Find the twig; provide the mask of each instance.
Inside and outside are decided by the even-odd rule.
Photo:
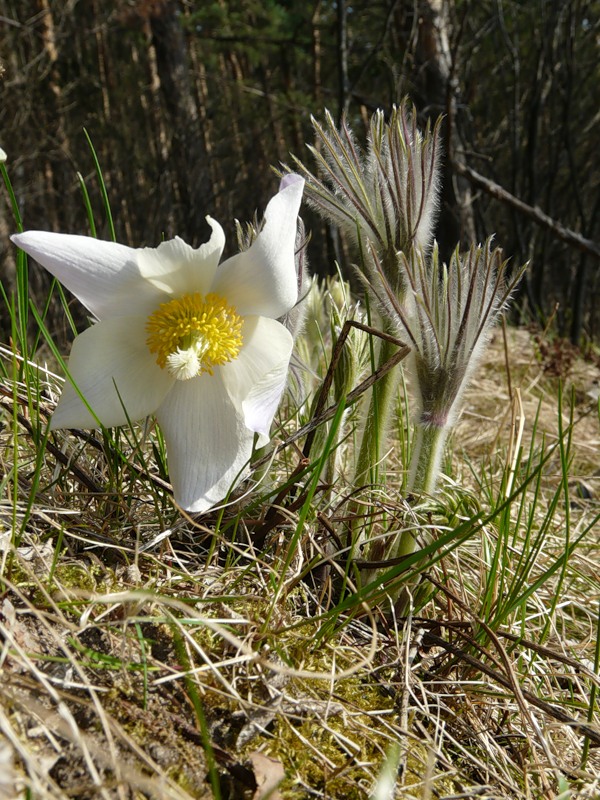
[[[50,441],[46,439],[45,447],[54,457],[59,462],[69,470],[81,484],[94,494],[101,494],[102,490],[83,469],[73,462],[71,458],[64,453]],[[18,423],[25,428],[32,438],[34,438],[34,429],[31,423],[21,414],[17,412],[16,416]],[[6,404],[2,402],[1,405],[6,407]]]
[[[600,731],[588,723],[579,721],[571,717],[558,707],[542,700],[528,690],[520,688],[524,699],[550,717],[568,725],[579,734],[590,739],[596,746],[600,747]],[[449,642],[441,636],[428,632],[424,639],[424,644],[438,646],[471,666],[491,678],[505,688],[514,691],[514,686],[513,682],[485,664],[456,645]]]
[[[427,634],[431,641],[458,656],[513,692],[518,705],[525,719],[530,722],[551,765],[555,768],[545,740],[536,721],[527,705],[529,703],[555,719],[569,725],[581,735],[586,736],[600,747],[600,731],[589,724],[580,722],[571,717],[559,708],[539,699],[536,695],[522,688],[514,671],[508,655],[497,634],[462,601],[455,593],[428,574],[427,579],[447,596],[471,618],[474,624],[481,628],[493,643],[504,666],[507,677],[488,667],[482,662],[455,646],[447,642],[443,638],[432,634]],[[541,773],[542,781],[546,783],[545,775]]]
[[[390,335],[351,320],[350,325],[377,336],[382,339],[398,345],[399,349],[385,364],[375,371],[345,397],[346,408],[352,406],[369,388],[407,356],[410,351],[410,347]],[[334,417],[338,409],[338,404],[333,404],[321,413],[315,415],[312,419],[275,448],[276,454],[297,440],[309,434],[321,425]],[[252,466],[256,467],[262,465],[272,458],[273,452],[258,461]],[[322,386],[321,396],[326,399],[326,394]],[[318,404],[322,402],[320,396]],[[343,338],[341,333],[339,339]]]
[[[314,418],[325,422],[325,415],[324,408],[345,343],[351,328],[355,328],[378,338],[396,345],[400,348],[380,369],[375,371],[367,381],[363,381],[354,391],[349,393],[346,401],[348,406],[352,404],[351,398],[355,395],[356,399],[372,384],[366,384],[370,379],[374,382],[391,370],[393,366],[408,355],[410,349],[406,344],[394,337],[384,332],[354,320],[346,320],[333,349],[331,359],[327,373],[320,390],[314,413]],[[304,457],[308,459],[312,445],[316,428],[312,428],[308,433],[303,452]],[[329,408],[332,417],[337,409],[337,405]]]
[[[502,202],[511,206],[527,216],[541,226],[547,229],[561,240],[581,251],[591,255],[600,261],[600,245],[593,241],[566,227],[559,222],[553,219],[537,206],[531,206],[510,193],[497,183],[485,177],[471,168],[453,159],[452,165],[455,171],[464,176],[475,185]]]

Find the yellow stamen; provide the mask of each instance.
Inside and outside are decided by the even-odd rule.
[[[148,336],[146,343],[151,353],[156,354],[156,361],[161,368],[167,368],[174,377],[184,380],[205,372],[212,374],[215,366],[224,364],[236,358],[242,345],[242,320],[233,307],[218,295],[193,293],[185,295],[162,304],[148,319],[146,326]]]

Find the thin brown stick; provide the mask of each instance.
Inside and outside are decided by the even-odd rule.
[[[83,469],[76,464],[69,456],[64,453],[50,441],[46,439],[45,447],[57,461],[67,468],[81,484],[91,492],[95,494],[101,494],[102,490]],[[32,425],[26,417],[17,412],[16,416],[18,423],[34,438],[34,430]],[[3,401],[0,405],[7,407]]]
[[[570,726],[581,734],[600,746],[600,732],[590,724],[580,722],[570,716],[557,707],[539,699],[536,695],[522,688],[508,655],[497,634],[454,593],[446,586],[437,581],[432,575],[427,574],[427,579],[446,595],[472,619],[475,624],[484,631],[494,645],[506,672],[506,677],[488,667],[482,662],[449,643],[441,644],[446,640],[431,634],[436,643],[471,664],[513,692],[516,701],[523,716],[530,724],[537,736],[543,751],[553,767],[551,756],[546,742],[528,705],[531,704],[548,715]],[[551,791],[542,770],[540,775],[546,791]]]
[[[558,662],[572,668],[600,688],[600,677],[584,664],[576,659],[556,651],[551,648],[507,631],[497,630],[496,635],[501,638],[506,639],[523,648],[534,652],[544,657]],[[431,619],[417,616],[418,625],[429,628],[447,628],[457,632],[462,636],[466,628],[471,628],[471,623],[463,621]]]
[[[334,404],[323,410],[333,382],[334,374],[351,327],[353,327],[397,345],[399,349],[396,353],[345,397],[345,407],[353,405],[372,385],[408,355],[410,348],[398,339],[386,333],[353,320],[346,320],[334,346],[327,372],[320,389],[312,420],[290,436],[270,453],[255,462],[252,467],[258,468],[272,459],[274,455],[304,436],[307,436],[300,460],[291,477],[272,503],[260,528],[255,530],[253,537],[255,544],[263,542],[270,530],[284,519],[283,511],[286,495],[290,498],[287,508],[291,510],[304,502],[304,496],[296,497],[297,485],[301,475],[308,464],[315,433],[318,427],[334,417],[338,410],[339,403]]]
[[[410,351],[410,347],[399,340],[385,333],[353,321],[351,325],[377,336],[382,339],[397,344],[400,349],[394,355],[346,396],[346,407],[350,407],[374,384],[405,358]],[[314,415],[312,419],[275,448],[275,454],[279,452],[297,440],[309,434],[321,425],[334,417],[338,409],[338,404],[334,404],[318,415]],[[256,462],[255,466],[263,465],[273,457],[273,453]],[[321,394],[326,401],[327,394],[322,387]],[[330,378],[333,379],[333,370]],[[318,403],[322,402],[320,397]]]
[[[377,380],[385,374],[404,358],[408,355],[410,348],[398,339],[384,332],[354,320],[346,320],[334,346],[328,370],[320,390],[313,417],[324,422],[331,418],[337,410],[337,406],[332,406],[325,412],[323,411],[345,343],[351,328],[356,328],[390,343],[395,344],[400,348],[400,357],[396,360],[396,354],[370,376],[374,380],[366,386],[368,380],[362,382],[356,389],[349,393],[346,399],[347,405],[351,405],[355,400],[350,401],[354,394],[356,399]],[[316,429],[312,428],[308,433],[303,452],[305,458],[309,457]],[[332,416],[326,416],[330,411]]]
[[[600,747],[600,731],[591,725],[577,720],[571,717],[558,707],[542,700],[528,690],[520,689],[525,700],[543,712],[550,717],[568,725],[579,734],[589,738],[596,746]],[[490,668],[483,662],[466,652],[460,647],[449,642],[441,636],[428,632],[424,638],[424,644],[438,646],[494,680],[505,688],[514,691],[513,682],[495,670]]]
[[[591,255],[600,261],[600,245],[593,241],[584,237],[553,219],[537,206],[531,206],[510,193],[497,183],[485,177],[466,165],[454,160],[453,165],[454,170],[493,197],[513,207],[543,227],[549,230],[554,236],[581,251]]]

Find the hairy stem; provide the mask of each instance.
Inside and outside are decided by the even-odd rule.
[[[365,420],[362,440],[356,464],[354,483],[355,487],[371,482],[375,482],[377,478],[378,468],[384,453],[395,404],[401,373],[399,369],[393,368],[386,373],[374,384],[371,394],[367,416]],[[384,340],[381,344],[378,359],[378,369],[382,367],[394,354],[398,350],[398,346]]]
[[[440,426],[429,423],[417,423],[415,434],[416,438],[412,448],[411,461],[407,491],[418,494],[431,494],[435,492],[440,471],[440,466],[444,448],[449,429],[446,425]]]

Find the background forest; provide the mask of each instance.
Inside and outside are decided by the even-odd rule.
[[[445,167],[442,210],[437,235],[445,259],[456,245],[494,233],[515,264],[532,261],[521,291],[521,313],[544,324],[554,315],[559,333],[578,345],[600,337],[598,264],[599,260],[600,176],[597,153],[600,11],[599,0],[453,0],[380,0],[289,2],[266,0],[0,0],[0,143],[8,155],[11,177],[27,228],[89,234],[78,171],[88,185],[101,237],[109,239],[85,128],[97,152],[113,208],[118,240],[134,246],[153,245],[176,234],[196,246],[206,238],[205,215],[209,212],[227,228],[230,254],[235,243],[233,218],[250,219],[272,193],[275,182],[269,166],[290,161],[290,152],[306,159],[305,143],[313,141],[311,115],[321,119],[325,107],[337,118],[346,113],[357,132],[376,108],[388,109],[407,94],[417,106],[421,123],[444,113]],[[323,222],[304,212],[312,238],[309,254],[312,270],[322,275],[330,272],[346,246]],[[14,224],[5,198],[0,205],[0,261],[4,276],[14,270],[14,251],[7,241]],[[37,270],[32,280],[48,280]]]

